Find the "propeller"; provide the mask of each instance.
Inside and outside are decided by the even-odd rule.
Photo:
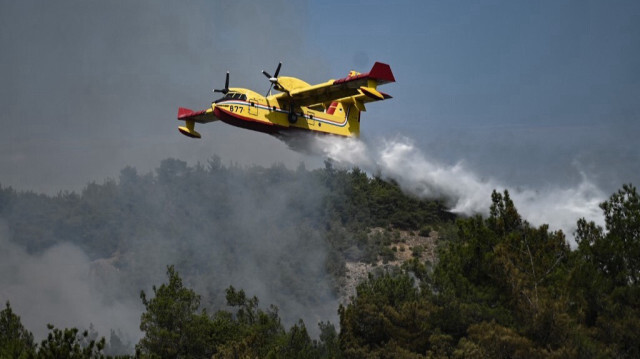
[[[267,97],[271,92],[272,87],[273,89],[274,84],[278,84],[278,80],[277,78],[279,74],[281,68],[282,62],[279,62],[279,63],[276,70],[274,74],[274,76],[272,76],[267,72],[264,70],[262,70],[262,73],[268,78],[271,83],[271,84],[268,91],[266,95]]]
[[[224,89],[214,89],[213,92],[219,92],[225,95],[229,92],[229,71],[227,71],[226,74],[225,86]]]

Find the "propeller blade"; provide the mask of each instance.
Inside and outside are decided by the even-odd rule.
[[[226,95],[229,91],[229,71],[226,72],[225,88],[223,89],[214,89],[213,92],[218,92]]]
[[[273,88],[273,83],[271,83],[271,84],[268,91],[267,92],[265,96],[269,96],[271,92],[272,86]]]
[[[276,70],[275,73],[274,77],[277,78],[279,74],[281,68],[282,62],[279,62],[279,65],[278,65]]]
[[[265,96],[269,96],[273,87],[274,87],[274,84],[278,84],[278,78],[277,80],[282,64],[280,61],[273,76],[264,70],[262,70],[262,73],[268,78],[271,83],[270,87]]]

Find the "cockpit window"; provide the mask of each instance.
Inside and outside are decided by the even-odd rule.
[[[246,95],[241,93],[235,92],[228,92],[226,95],[219,99],[213,102],[216,103],[220,102],[222,101],[234,99],[246,101],[247,97]]]

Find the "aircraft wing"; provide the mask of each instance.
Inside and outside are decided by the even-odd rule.
[[[355,75],[336,80],[330,80],[324,83],[283,92],[275,96],[278,100],[292,101],[297,106],[309,106],[317,104],[322,104],[326,106],[334,101],[346,102],[350,101],[354,102],[357,106],[362,103],[387,99],[392,97],[390,95],[380,92],[376,88],[375,86],[391,82],[396,82],[389,65],[382,63],[376,62],[369,72]]]
[[[214,115],[214,111],[210,108],[205,110],[199,111],[194,111],[186,108],[180,107],[178,111],[178,117],[177,115],[178,120],[191,121],[199,123],[204,123],[213,122],[219,119]]]

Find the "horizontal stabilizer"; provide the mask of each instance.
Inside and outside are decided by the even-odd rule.
[[[383,95],[378,91],[374,88],[368,87],[363,87],[360,87],[360,92],[366,96],[374,100],[383,100],[385,99]]]

